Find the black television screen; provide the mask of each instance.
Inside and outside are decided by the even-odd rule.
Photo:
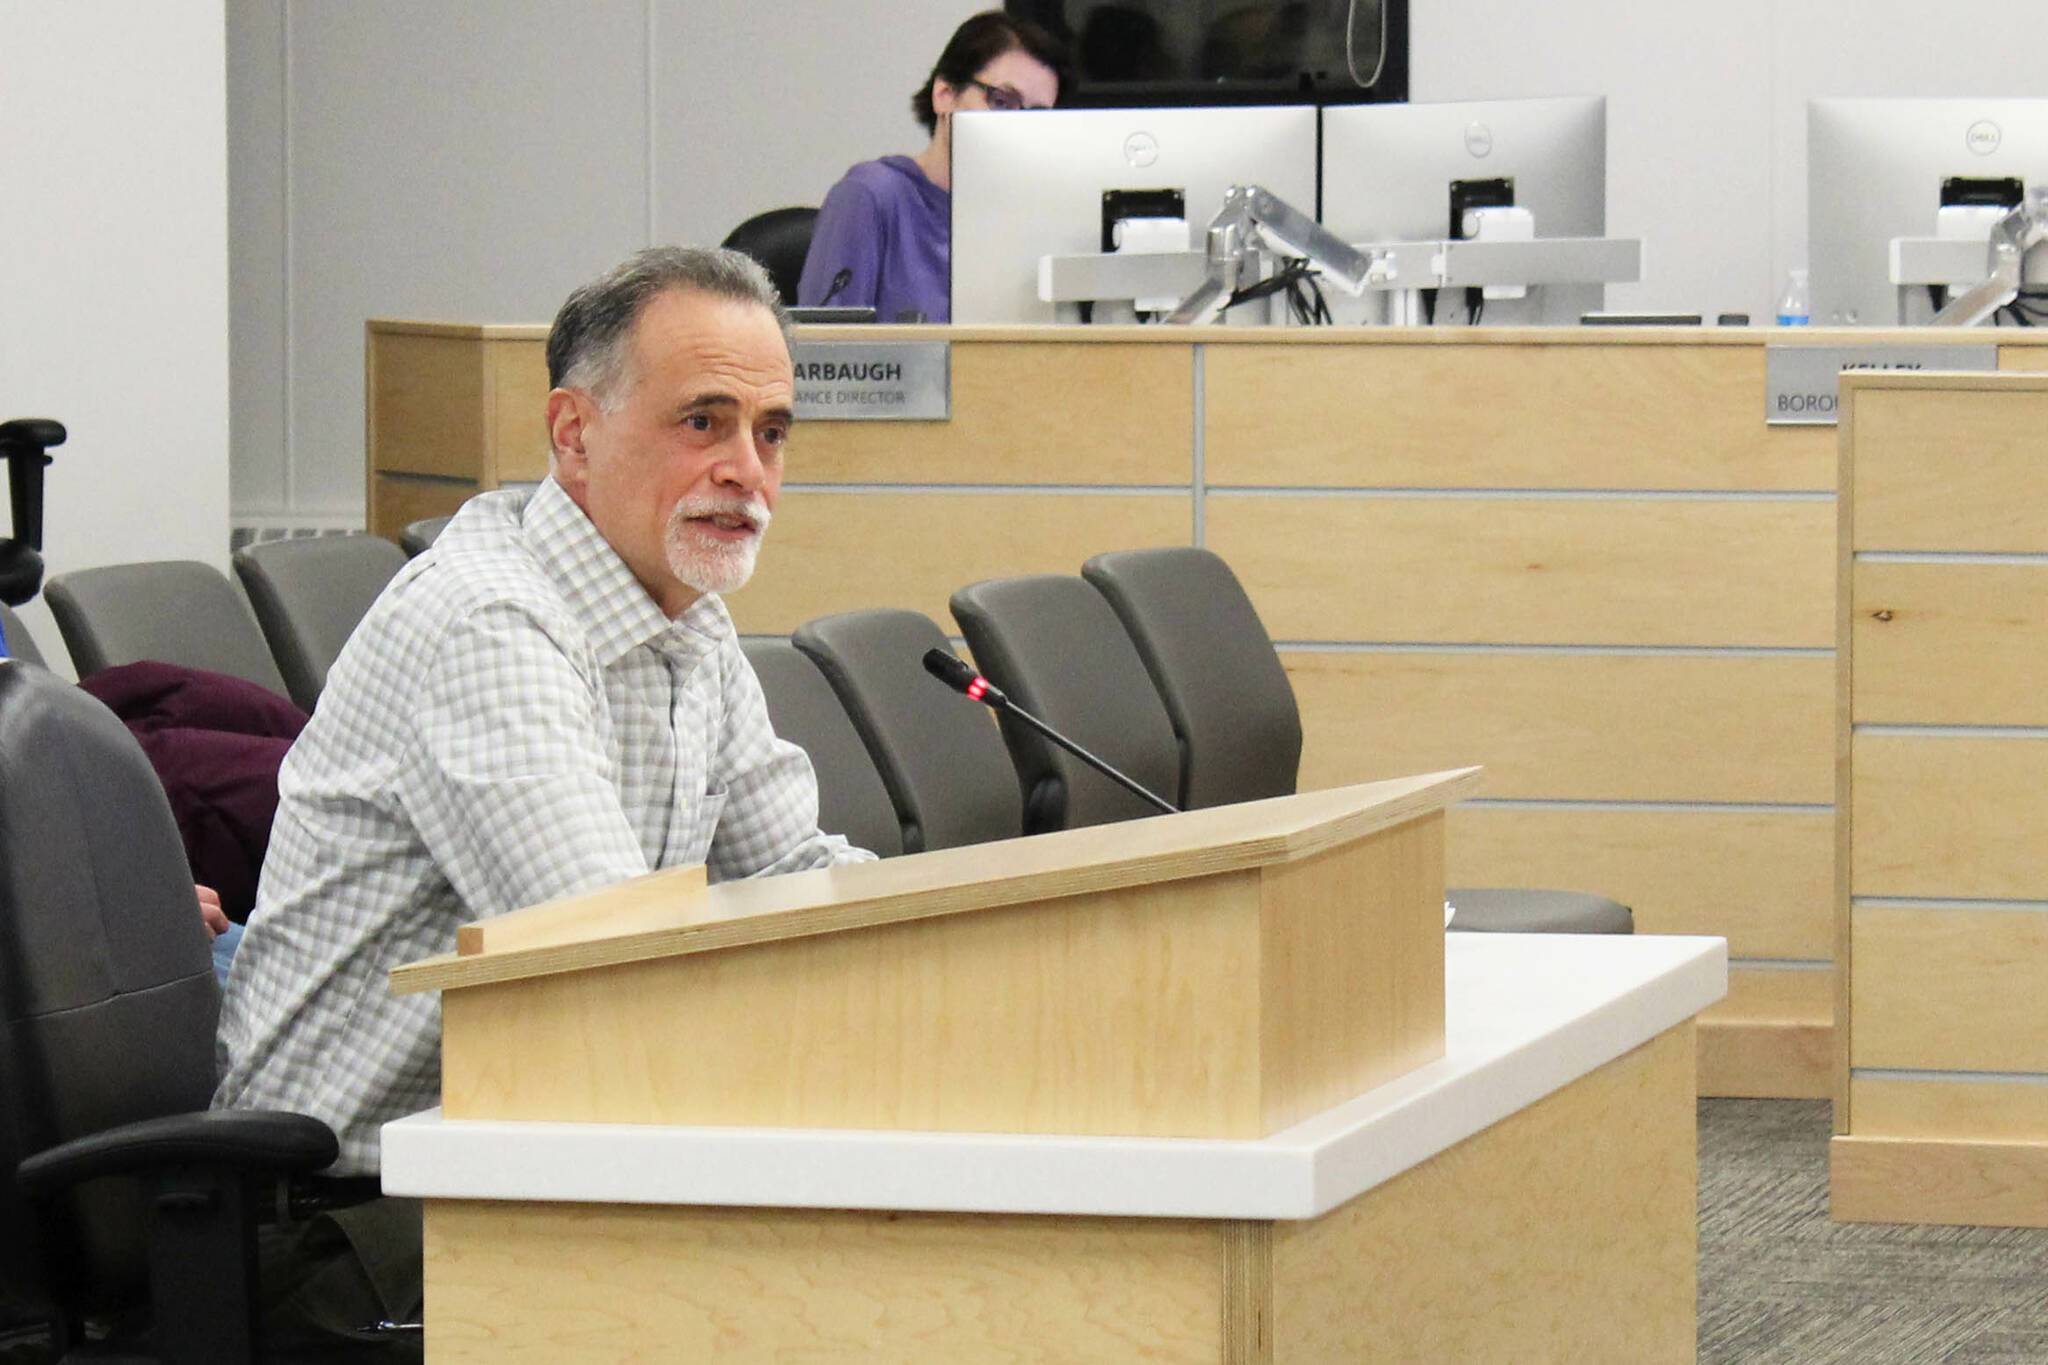
[[[1050,28],[1070,42],[1074,74],[1060,102],[1069,107],[1107,107],[1179,104],[1350,103],[1406,100],[1408,84],[1408,0],[1009,0],[1008,11]]]

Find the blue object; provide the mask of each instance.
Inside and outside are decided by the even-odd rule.
[[[232,959],[244,933],[244,925],[231,922],[227,930],[214,938],[212,945],[213,967],[217,982],[224,987],[227,979]]]

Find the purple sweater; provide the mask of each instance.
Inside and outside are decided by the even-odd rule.
[[[909,156],[891,156],[854,165],[828,194],[819,214],[798,291],[799,305],[874,306],[878,322],[893,322],[905,310],[921,310],[929,323],[947,322],[950,317],[950,193],[932,183]],[[836,292],[833,283],[843,270],[848,275]]]

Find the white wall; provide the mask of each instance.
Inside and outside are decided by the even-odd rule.
[[[7,74],[0,81],[0,129],[4,129],[7,209],[0,217],[0,417],[50,416],[71,432],[47,475],[46,558],[51,573],[145,557],[202,559],[225,569],[228,549],[228,288],[225,25],[219,1],[0,0]],[[39,598],[24,615],[47,656],[62,660],[62,645]]]
[[[789,0],[773,6],[714,0],[236,0],[229,23],[234,209],[234,497],[238,521],[359,524],[362,514],[362,321],[369,316],[544,322],[571,285],[648,241],[715,241],[747,214],[786,203],[814,203],[851,161],[922,145],[905,103],[948,33],[978,0]],[[1804,103],[1810,95],[2033,94],[2035,54],[2048,46],[2048,7],[2037,0],[1957,0],[1936,12],[1918,0],[1733,0],[1707,7],[1592,0],[1412,0],[1411,85],[1418,101],[1600,93],[1609,97],[1609,232],[1646,241],[1646,279],[1609,290],[1610,308],[1769,315],[1786,269],[1804,259]]]

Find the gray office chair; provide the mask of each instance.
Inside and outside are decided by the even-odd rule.
[[[908,610],[874,609],[818,618],[792,633],[792,643],[815,662],[842,703],[882,777],[901,827],[903,852],[911,853],[1015,837],[1022,833],[1022,798],[1002,740],[985,709],[952,693],[923,670],[922,658],[930,647],[951,648],[946,636],[929,617]]]
[[[289,693],[252,614],[230,581],[211,566],[193,561],[167,561],[90,568],[53,578],[44,593],[80,678],[110,666],[147,660],[178,664],[239,677],[285,696]]]
[[[1085,563],[1082,576],[1099,591],[1123,624],[1164,704],[1186,764],[1182,795],[1190,809],[1288,793],[1296,786],[1301,737],[1296,699],[1265,628],[1238,580],[1223,559],[1202,548],[1174,547],[1101,554]],[[1632,933],[1630,908],[1598,893],[1551,889],[1458,887],[1445,893],[1455,911],[1450,928],[1473,932]]]
[[[453,516],[445,515],[420,519],[407,524],[402,531],[400,543],[404,553],[408,558],[417,556],[433,544]]]
[[[0,661],[0,1296],[50,1321],[56,1354],[168,1362],[245,1362],[258,1357],[252,1235],[267,1183],[330,1165],[339,1150],[333,1133],[317,1118],[272,1112],[210,1113],[219,992],[183,849],[161,785],[134,739],[106,707],[45,669]],[[87,1321],[110,1325],[115,1339],[83,1346]]]
[[[233,554],[232,562],[292,700],[304,711],[313,711],[331,666],[361,618],[406,561],[404,552],[387,539],[363,533],[278,540],[249,545]]]
[[[1102,597],[1080,578],[1066,575],[1032,575],[979,582],[954,592],[949,605],[980,671],[1018,705],[1170,802],[1180,788],[1181,765],[1172,724],[1127,634]],[[1005,714],[1001,728],[1023,788],[1026,831],[1032,833],[1113,822],[1158,813],[1155,808]]]
[[[847,713],[816,663],[784,638],[743,640],[742,648],[762,686],[775,734],[807,751],[819,785],[819,827],[886,858],[903,852],[903,830],[880,774]]]
[[[39,665],[46,664],[45,659],[19,616],[4,603],[0,603],[0,636],[4,636],[7,654]]]

